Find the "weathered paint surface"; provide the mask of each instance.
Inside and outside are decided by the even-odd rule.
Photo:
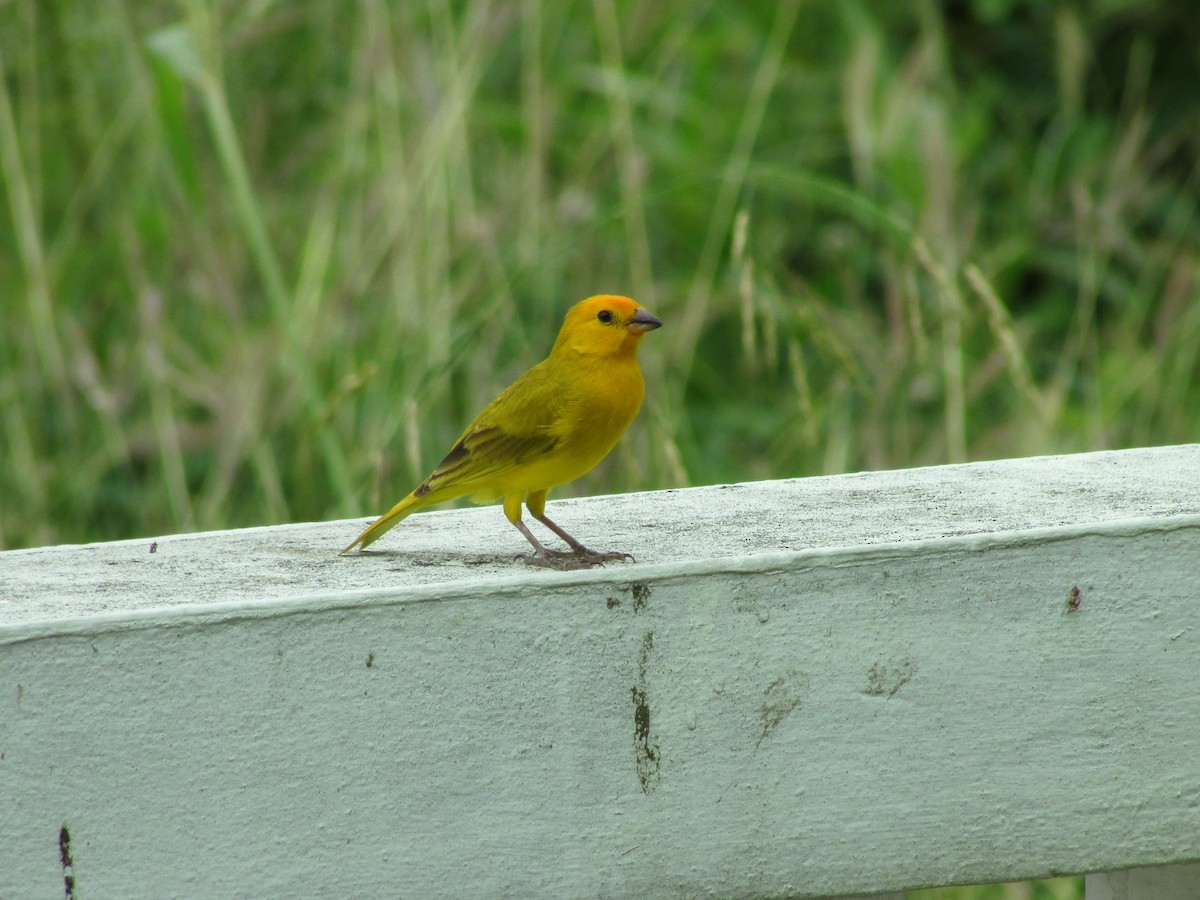
[[[632,550],[640,562],[573,574],[528,570],[511,560],[521,541],[494,508],[415,516],[360,559],[335,556],[359,521],[176,537],[62,548],[0,553],[0,896],[120,896],[822,896],[1200,860],[1200,471],[1200,445],[665,492],[560,503],[553,517],[591,546]]]

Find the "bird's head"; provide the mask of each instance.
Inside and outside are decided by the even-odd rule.
[[[580,353],[616,356],[633,355],[641,338],[645,333],[661,326],[661,321],[627,297],[615,295],[598,295],[582,301],[569,309],[551,354],[569,349]]]

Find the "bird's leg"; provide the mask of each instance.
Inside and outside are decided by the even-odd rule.
[[[542,512],[535,511],[530,510],[538,520],[563,540],[572,548],[572,553],[568,556],[583,561],[590,566],[611,561],[622,561],[626,559],[636,561],[631,554],[622,552],[600,552],[592,550],[584,545],[551,520]]]
[[[525,504],[532,515],[567,543],[572,549],[568,552],[549,550],[540,543],[521,520],[520,496],[506,497],[504,503],[505,513],[514,526],[518,528],[534,548],[535,553],[523,558],[527,563],[560,569],[580,569],[625,559],[634,560],[630,554],[616,552],[612,553],[601,553],[589,549],[544,515],[547,491],[543,490],[530,493],[525,499]]]
[[[519,519],[512,524],[521,532],[534,548],[534,553],[518,556],[527,564],[562,570],[584,569],[598,564],[603,560],[593,559],[575,554],[549,550],[542,545],[524,523]]]
[[[598,563],[584,560],[574,555],[549,550],[542,545],[521,519],[521,496],[517,494],[504,497],[504,511],[507,518],[522,534],[534,548],[533,554],[518,557],[528,564],[563,570],[587,568]],[[545,492],[540,492],[541,504],[544,508]],[[536,505],[530,511],[542,512]]]

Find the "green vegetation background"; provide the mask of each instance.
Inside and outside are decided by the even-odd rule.
[[[1198,18],[1177,2],[809,2],[320,3],[13,1],[0,7],[0,163],[2,175],[0,382],[0,546],[11,547],[377,513],[413,486],[494,392],[546,353],[568,304],[596,291],[631,293],[667,323],[643,344],[650,400],[615,458],[569,491],[593,493],[1196,440],[1200,430]]]
[[[488,398],[547,351],[567,305],[594,292],[630,293],[666,322],[642,344],[650,395],[642,417],[610,461],[559,496],[1198,440],[1200,433],[1199,218],[1200,26],[1188,3],[1117,0],[1098,2],[787,0],[780,2],[307,2],[9,0],[0,10],[0,548],[378,513],[416,484]],[[1080,897],[1077,879],[935,894],[939,897]]]

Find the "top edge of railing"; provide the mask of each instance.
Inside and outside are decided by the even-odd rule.
[[[1200,445],[1186,445],[690,488],[551,502],[555,519],[593,547],[630,551],[638,561],[585,572],[560,573],[530,568],[516,559],[527,547],[496,506],[418,514],[400,525],[364,555],[337,555],[367,519],[242,529],[0,553],[0,628],[9,636],[59,624],[141,621],[146,617],[247,614],[401,598],[445,597],[567,584],[616,583],[778,567],[844,564],[882,554],[946,551],[1009,542],[1055,540],[1077,535],[1191,527],[1200,515]]]

